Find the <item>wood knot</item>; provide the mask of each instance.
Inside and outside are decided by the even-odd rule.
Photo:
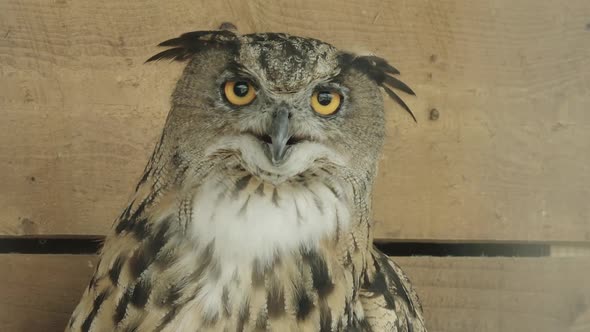
[[[25,235],[29,235],[38,233],[38,225],[32,220],[26,217],[22,217],[24,218],[19,218],[20,220],[20,224],[21,234]]]
[[[430,110],[429,119],[433,121],[439,120],[438,119],[440,115],[439,111],[436,109],[434,108]]]

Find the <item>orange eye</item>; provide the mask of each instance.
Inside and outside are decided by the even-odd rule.
[[[250,104],[256,97],[256,92],[254,87],[249,82],[245,81],[228,81],[224,83],[223,90],[225,96],[228,101],[232,104],[238,106],[242,106]]]
[[[313,93],[311,100],[311,105],[314,111],[319,114],[325,116],[333,114],[339,110],[342,100],[342,96],[336,92],[332,91],[327,91],[317,91]]]

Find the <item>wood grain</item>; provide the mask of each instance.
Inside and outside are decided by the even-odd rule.
[[[458,332],[462,331],[493,332],[524,331],[547,332],[561,332],[588,331],[590,327],[590,283],[587,282],[590,271],[590,258],[461,258],[399,257],[395,259],[410,277],[421,298],[431,332]]]
[[[590,272],[590,258],[533,258],[529,259],[493,258],[437,258],[405,257],[395,259],[410,276],[422,300],[428,325],[431,332],[519,332],[527,331],[546,332],[573,332],[588,331],[590,324],[590,285],[587,281],[587,276]],[[96,256],[40,255],[0,255],[0,281],[2,296],[0,300],[0,330],[17,332],[40,331],[62,331],[91,275]]]
[[[0,286],[2,296],[0,298],[0,331],[24,332],[37,331],[63,331],[70,316],[78,302],[94,271],[96,256],[74,255],[17,255],[5,254],[0,256]]]
[[[590,31],[590,1],[549,2],[500,0],[489,2],[451,1],[365,1],[361,3],[343,3],[332,0],[316,1],[237,2],[197,1],[58,1],[8,0],[0,2],[0,207],[0,235],[105,234],[126,201],[157,139],[168,109],[168,96],[183,66],[175,64],[142,65],[145,59],[157,51],[154,44],[185,31],[216,28],[222,21],[232,21],[243,31],[282,31],[324,39],[343,49],[375,53],[388,59],[402,70],[403,79],[417,91],[418,98],[405,98],[420,120],[416,126],[399,108],[388,113],[388,136],[375,195],[377,238],[423,240],[590,241],[590,153],[590,99]],[[431,109],[438,109],[438,120],[430,120]]]

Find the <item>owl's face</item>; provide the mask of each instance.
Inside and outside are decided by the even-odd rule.
[[[222,31],[212,35],[201,32],[187,34],[162,44],[166,46],[182,46],[159,54],[150,60],[168,57],[179,59],[191,58],[173,95],[173,109],[168,119],[167,134],[176,136],[184,154],[221,162],[227,158],[236,158],[244,169],[268,182],[279,183],[304,174],[313,174],[315,169],[335,166],[339,169],[356,170],[374,169],[384,139],[383,103],[379,86],[388,83],[402,83],[387,74],[395,73],[395,69],[381,59],[374,57],[355,57],[318,40],[271,33],[239,36],[227,31]],[[384,88],[397,97],[388,87]]]

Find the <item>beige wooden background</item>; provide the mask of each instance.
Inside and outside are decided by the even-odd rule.
[[[418,125],[390,102],[387,118],[389,131],[375,196],[376,238],[399,241],[455,242],[550,243],[560,257],[532,258],[400,258],[422,296],[431,331],[590,331],[590,259],[587,255],[590,241],[590,0],[549,1],[527,0],[468,1],[464,0],[369,0],[355,3],[331,0],[232,1],[0,0],[0,237],[81,236],[105,234],[125,203],[156,141],[168,109],[168,98],[182,64],[143,64],[161,41],[187,31],[216,28],[223,21],[235,22],[241,32],[280,31],[323,39],[343,49],[377,54],[386,58],[402,71],[402,77],[419,95],[405,98],[418,117]],[[0,331],[60,331],[85,284],[95,258],[90,256],[0,254]],[[430,118],[434,108],[440,116]]]

